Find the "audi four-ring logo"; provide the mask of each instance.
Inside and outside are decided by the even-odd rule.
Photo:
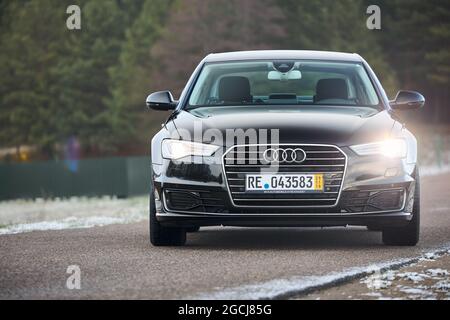
[[[282,163],[280,162],[291,163],[300,163],[306,160],[306,154],[303,150],[299,148],[293,149],[292,148],[282,149],[281,148],[277,149],[270,148],[270,149],[265,150],[263,154],[263,158],[265,161],[270,163],[275,162]]]

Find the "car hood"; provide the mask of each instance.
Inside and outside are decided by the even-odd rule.
[[[215,134],[220,133],[225,138],[228,129],[241,129],[245,131],[249,129],[278,129],[280,143],[308,143],[333,144],[341,146],[345,146],[382,140],[390,136],[395,122],[387,111],[381,111],[366,107],[354,107],[316,106],[312,107],[300,106],[291,107],[279,106],[274,107],[258,106],[250,106],[246,107],[209,107],[199,108],[189,111],[180,111],[172,120],[175,128],[183,137],[187,134],[196,141],[211,142],[201,137],[207,129],[216,129]]]

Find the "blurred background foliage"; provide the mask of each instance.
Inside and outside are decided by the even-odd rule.
[[[147,154],[150,137],[158,130],[167,113],[145,112],[144,99],[152,91],[170,89],[177,97],[196,65],[207,53],[240,50],[267,49],[304,49],[358,52],[373,66],[391,98],[398,89],[418,90],[428,98],[426,107],[410,116],[409,121],[447,130],[450,119],[449,105],[450,41],[450,0],[334,0],[41,0],[0,0],[0,149],[11,148],[19,153],[21,147],[34,148],[36,158],[58,158],[66,140],[74,136],[80,141],[84,157],[118,155]],[[81,7],[82,30],[69,31],[66,26],[66,7],[75,3]],[[368,30],[366,9],[372,3],[381,7],[382,30]]]

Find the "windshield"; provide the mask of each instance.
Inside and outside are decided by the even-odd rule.
[[[259,61],[239,62],[207,63],[202,70],[190,96],[188,109],[211,106],[294,105],[327,105],[350,106],[379,106],[379,99],[363,65],[359,63],[343,62],[309,61],[286,61]]]

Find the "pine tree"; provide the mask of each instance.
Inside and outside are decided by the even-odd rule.
[[[119,58],[125,38],[126,31],[140,13],[144,0],[106,0],[102,1],[88,0],[77,1],[82,11],[82,30],[69,31],[66,26],[66,9],[71,0],[58,1],[58,5],[52,0],[43,0],[29,1],[23,0],[2,5],[0,66],[0,143],[4,146],[18,146],[24,144],[30,144],[38,146],[51,156],[55,154],[55,148],[65,142],[71,136],[78,137],[85,149],[103,152],[115,150],[120,142],[120,138],[128,134],[118,129],[125,126],[126,118],[117,117],[117,111],[109,107],[108,100],[112,95],[112,83],[110,70],[119,63]]]
[[[61,134],[61,138],[74,136],[81,140],[84,147],[93,152],[99,151],[104,152],[114,150],[117,145],[115,139],[113,118],[106,102],[110,94],[111,83],[109,69],[117,63],[125,33],[127,18],[124,12],[115,0],[106,0],[102,1],[88,1],[82,7],[82,30],[69,32],[66,39],[66,46],[70,49],[70,53],[61,58],[53,70],[58,81],[52,89],[52,93],[55,97],[54,101],[60,105],[56,118],[59,124],[57,131]]]
[[[385,0],[380,3],[383,15],[383,32],[379,34],[380,40],[391,65],[396,69],[403,89],[416,90],[421,91],[427,99],[426,109],[417,115],[435,122],[441,122],[450,120],[450,115],[448,111],[450,67],[450,2],[437,0],[422,1],[418,0]]]
[[[324,0],[309,1],[305,0],[278,0],[286,17],[287,28],[289,35],[286,47],[291,49],[308,50],[324,50],[357,53],[364,57],[372,67],[389,93],[393,94],[396,89],[396,77],[395,72],[387,62],[384,53],[384,49],[379,43],[377,38],[379,31],[369,30],[366,26],[366,12],[367,6],[361,0],[338,0],[334,1]]]
[[[52,67],[58,62],[60,55],[66,53],[61,41],[66,30],[65,21],[65,10],[57,10],[52,0],[42,0],[40,1],[28,1],[10,2],[3,10],[2,26],[0,58],[0,126],[0,144],[7,146],[19,146],[23,144],[34,144],[40,146],[46,151],[50,153],[53,145],[58,139],[58,133],[55,124],[53,98],[50,93],[50,88],[57,80],[52,71]]]
[[[155,79],[151,77],[152,72],[159,63],[151,54],[151,48],[161,35],[163,28],[173,1],[163,0],[144,0],[140,12],[131,23],[122,45],[118,63],[110,69],[112,94],[107,103],[114,130],[114,136],[122,143],[135,136],[138,130],[144,130],[143,134],[136,136],[147,141],[149,135],[147,127],[155,129],[164,116],[160,114],[152,119],[149,115],[144,115],[149,119],[155,121],[138,121],[138,114],[145,112],[145,99],[154,85]]]
[[[178,3],[177,7],[173,9],[163,38],[155,46],[152,51],[160,65],[153,78],[160,80],[155,84],[158,89],[164,88],[173,90],[175,97],[180,94],[191,73],[204,56],[210,53],[244,50],[271,49],[280,48],[284,40],[285,32],[282,23],[283,15],[273,0],[217,0],[213,1],[195,0],[186,0]]]

